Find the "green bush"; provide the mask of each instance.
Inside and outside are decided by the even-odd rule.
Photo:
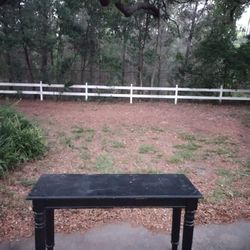
[[[40,156],[44,155],[47,149],[43,135],[42,130],[30,121],[26,119],[23,115],[15,111],[14,109],[6,107],[0,107],[0,177],[2,177],[9,171],[13,169],[19,165],[29,160],[38,158]]]

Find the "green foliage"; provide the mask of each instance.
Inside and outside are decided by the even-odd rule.
[[[67,82],[81,84],[85,82],[115,85],[136,83],[136,84],[160,86],[175,84],[200,86],[205,87],[219,87],[222,83],[226,87],[233,87],[250,86],[250,75],[249,62],[250,48],[249,37],[236,42],[236,22],[245,8],[250,4],[246,1],[224,0],[206,1],[206,4],[201,3],[195,13],[196,0],[187,4],[176,1],[150,1],[161,8],[161,21],[145,14],[145,10],[140,11],[130,18],[124,17],[112,3],[108,8],[103,8],[98,1],[24,0],[20,1],[10,0],[0,10],[0,48],[1,52],[0,63],[0,78],[11,82],[20,81],[27,81],[34,82],[42,80],[48,83],[61,83],[65,84],[64,92],[68,90]],[[174,17],[175,22],[165,22],[170,16]],[[123,2],[134,4],[135,0]],[[190,48],[187,54],[188,43]]]
[[[22,115],[14,110],[10,108],[0,107],[0,177],[6,174],[8,171],[13,169],[17,166],[29,160],[37,158],[45,154],[47,148],[45,142],[42,131],[38,127],[28,120]]]
[[[210,15],[207,18],[210,26],[204,37],[197,47],[194,53],[196,64],[193,65],[192,78],[193,85],[212,88],[213,87],[219,87],[220,85],[224,85],[224,87],[235,88],[239,87],[240,85],[247,86],[250,82],[250,72],[249,68],[250,58],[249,54],[250,48],[249,39],[247,43],[242,44],[237,48],[235,44],[237,38],[236,33],[236,20],[241,16],[244,6],[234,1],[217,0],[214,4],[214,8]],[[234,15],[228,15],[234,11]]]

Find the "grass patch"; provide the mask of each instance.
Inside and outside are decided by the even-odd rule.
[[[193,139],[190,139],[192,140],[187,142],[189,143],[183,144],[178,144],[174,145],[174,148],[178,149],[174,152],[174,155],[167,161],[170,163],[175,164],[183,162],[187,160],[192,160],[196,159],[196,153],[195,151],[199,149],[201,146],[194,142],[193,143]],[[194,138],[192,137],[187,137],[190,138]]]
[[[174,155],[168,160],[168,162],[174,164],[181,163],[187,160],[193,160],[197,157],[195,157],[195,152],[192,150],[182,150],[180,151],[176,151]]]
[[[161,128],[157,127],[151,127],[151,131],[156,132],[160,132],[160,133],[165,131]]]
[[[84,131],[85,130],[81,127],[75,126],[73,126],[72,131],[72,133],[77,134],[82,134]]]
[[[113,148],[122,149],[120,148],[125,148],[125,144],[123,142],[117,141],[112,141],[111,145]]]
[[[211,143],[219,145],[228,144],[230,141],[228,137],[229,136],[218,135],[220,136],[215,137],[211,142]]]
[[[146,144],[142,144],[139,148],[139,153],[142,154],[153,154],[159,151],[153,146],[155,145]]]
[[[72,131],[70,131],[74,134],[73,138],[76,140],[80,139],[83,135],[84,129],[84,128],[76,126],[73,126]]]
[[[213,190],[211,194],[209,194],[207,198],[208,202],[213,203],[222,203],[226,197],[226,195],[224,191],[220,188],[217,188]]]
[[[219,177],[215,184],[219,185],[222,188],[227,190],[226,194],[227,193],[232,193],[232,191],[230,191],[231,185],[232,187],[232,182],[237,178],[236,174],[229,170],[224,168],[220,168],[216,170],[216,173]]]
[[[241,118],[241,122],[245,127],[250,128],[250,110],[246,111],[245,113]]]
[[[60,139],[60,142],[65,146],[72,148],[74,147],[72,140],[72,138],[68,136],[63,132],[59,132],[58,135]]]
[[[242,166],[241,167],[237,172],[238,178],[250,176],[250,158],[247,158],[246,160],[242,162]]]
[[[208,197],[208,201],[212,203],[221,203],[227,198],[232,199],[233,197],[237,197],[241,196],[241,193],[238,191],[233,189],[232,186],[233,182],[237,180],[237,173],[235,173],[231,170],[223,168],[219,168],[215,170],[218,177],[217,181],[216,182],[217,187],[210,193]]]
[[[112,131],[113,130],[109,127],[105,125],[102,129],[103,132],[106,133],[111,133]]]
[[[190,170],[186,168],[180,168],[182,169],[178,169],[176,173],[179,174],[183,174],[187,176],[188,176],[188,175],[190,172]]]
[[[80,155],[81,159],[84,159],[82,160],[87,161],[91,159],[91,155],[88,149],[83,149],[82,151],[81,149]]]
[[[179,133],[178,137],[183,140],[186,141],[195,141],[196,139],[195,135],[194,134],[186,133]]]
[[[33,122],[24,117],[21,113],[16,112],[14,109],[6,107],[0,107],[0,178],[7,174],[8,171],[13,169],[23,163],[33,159],[37,159],[39,157],[44,155],[47,150],[47,147],[42,130]]]
[[[83,135],[86,142],[92,142],[94,138],[95,132],[95,130],[91,128],[83,128]]]
[[[62,138],[63,144],[67,146],[68,147],[69,147],[73,148],[74,146],[71,138],[66,136]]]
[[[219,176],[226,177],[230,177],[231,175],[231,171],[227,169],[223,168],[220,168],[216,170],[217,175]]]
[[[145,169],[140,169],[138,173],[138,171],[135,173],[146,174],[161,174],[165,173],[161,170],[153,168],[143,168]]]
[[[250,174],[250,158],[248,158],[245,163],[244,166],[245,171],[249,176]]]
[[[98,156],[96,160],[96,164],[95,165],[98,170],[102,172],[107,172],[107,171],[112,169],[114,164],[114,161],[112,156],[108,154],[105,154]]]
[[[68,137],[63,133],[61,133],[61,136],[67,138],[64,138],[64,143],[65,145],[69,145],[73,146],[72,139],[78,140],[78,139],[82,138],[86,141],[84,142],[92,142],[94,138],[95,132],[95,130],[91,128],[85,127],[83,127],[73,126],[72,131],[71,131],[74,136],[70,137]]]
[[[228,147],[224,146],[226,147],[220,147],[210,150],[208,150],[208,152],[213,154],[214,155],[222,156],[226,158],[237,158],[238,154],[238,150],[235,146],[234,148],[232,147]]]
[[[186,144],[178,144],[174,145],[174,149],[175,148],[182,150],[194,151],[201,147],[201,146],[193,142],[190,142]]]
[[[36,182],[36,181],[28,179],[24,177],[20,178],[17,182],[23,186],[26,187],[32,187]]]

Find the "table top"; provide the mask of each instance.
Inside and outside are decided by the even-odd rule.
[[[51,199],[83,199],[118,198],[195,198],[197,199],[202,198],[202,194],[197,190],[186,176],[182,174],[98,174],[94,175],[76,174],[48,174],[46,175],[42,175],[29,194],[27,198],[28,200]]]

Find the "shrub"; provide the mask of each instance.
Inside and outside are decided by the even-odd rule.
[[[43,135],[42,130],[30,121],[26,119],[23,115],[15,111],[14,109],[6,107],[0,107],[0,177],[2,177],[9,171],[13,169],[19,165],[29,160],[38,158],[39,156],[43,156],[47,149]]]

